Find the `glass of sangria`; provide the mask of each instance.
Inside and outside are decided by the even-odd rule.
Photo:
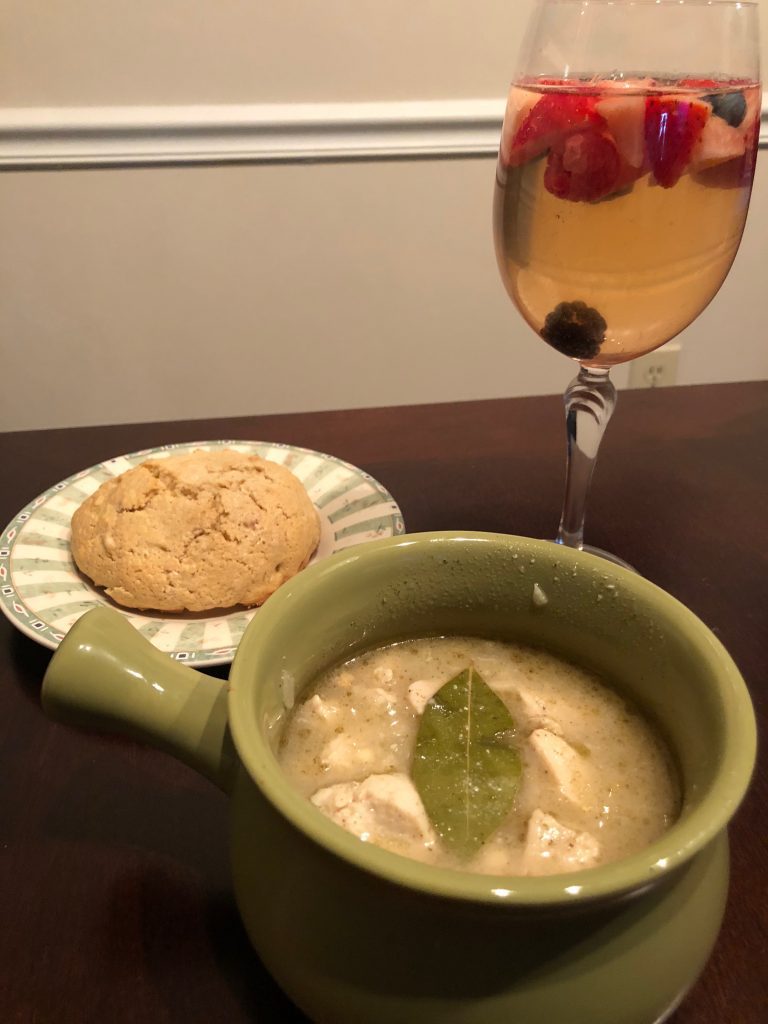
[[[566,392],[567,462],[565,495],[557,542],[582,549],[586,500],[599,445],[617,397],[609,375],[611,367],[657,349],[689,325],[710,302],[728,274],[743,232],[754,173],[760,121],[757,3],[729,0],[540,0],[531,19],[508,100],[501,140],[494,197],[494,233],[498,264],[506,289],[525,320],[545,342],[581,366]],[[586,548],[624,565],[622,559],[594,548]]]

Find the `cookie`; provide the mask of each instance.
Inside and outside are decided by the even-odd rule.
[[[256,456],[223,449],[151,459],[104,483],[73,513],[71,549],[77,567],[119,604],[132,608],[174,612],[258,605],[306,564],[320,540],[318,515],[303,485],[287,468]]]

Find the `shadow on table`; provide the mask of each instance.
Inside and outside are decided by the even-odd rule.
[[[255,953],[240,920],[231,886],[228,859],[228,804],[223,795],[191,771],[153,751],[91,737],[77,746],[84,759],[78,764],[65,763],[62,773],[49,783],[50,798],[37,826],[52,850],[65,850],[71,888],[83,891],[87,905],[79,917],[83,935],[96,935],[115,982],[116,997],[129,982],[158,1020],[202,1024],[220,1020],[236,1024],[306,1024],[307,1020],[279,989]]]
[[[309,1024],[309,1019],[291,1003],[269,974],[251,946],[233,900],[225,897],[211,902],[208,915],[209,933],[220,971],[227,980],[230,990],[249,1017],[265,1024]],[[286,920],[295,919],[286,914]]]
[[[10,655],[16,678],[21,684],[20,688],[25,697],[39,707],[41,684],[53,652],[37,643],[14,629],[9,639]]]
[[[193,1024],[216,1020],[265,1024],[308,1024],[308,1019],[292,1004],[275,983],[251,947],[231,894],[221,891],[207,896],[200,917],[200,902],[194,881],[188,886],[176,880],[170,886],[163,872],[143,872],[140,884],[144,970],[150,975],[154,996],[167,1010],[169,1020]]]

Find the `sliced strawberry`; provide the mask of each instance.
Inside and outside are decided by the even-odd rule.
[[[508,157],[509,166],[518,166],[541,155],[568,135],[588,126],[598,127],[605,123],[595,109],[596,96],[570,93],[547,93],[541,97],[521,121],[511,141]]]
[[[722,86],[724,82],[708,78],[685,78],[680,80],[678,84],[683,88],[709,90],[716,89]]]
[[[748,79],[744,78],[722,78],[718,79],[706,78],[681,78],[676,84],[683,88],[698,90],[709,92],[733,89],[743,89],[755,84]]]
[[[692,151],[697,142],[710,115],[710,106],[702,101],[681,96],[661,95],[649,97],[646,102],[645,123],[644,127],[646,148],[650,165],[658,184],[666,188],[674,186],[688,166]]]
[[[544,184],[548,191],[559,198],[574,201],[594,201],[605,197],[615,190],[619,181],[622,165],[616,146],[608,134],[598,130],[586,130],[570,134],[551,149],[548,159],[544,177]]]
[[[539,86],[560,86],[573,89],[574,85],[576,84],[573,79],[567,79],[555,77],[550,77],[544,76],[531,79],[530,81]]]

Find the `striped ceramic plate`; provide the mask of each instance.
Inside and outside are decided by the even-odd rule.
[[[17,628],[45,646],[54,649],[79,617],[96,605],[107,604],[122,612],[157,648],[182,661],[211,666],[230,662],[241,636],[257,609],[237,609],[216,614],[194,613],[144,615],[120,608],[78,572],[71,558],[69,544],[71,515],[79,505],[105,481],[150,458],[161,458],[187,451],[227,447],[284,464],[303,482],[318,511],[321,525],[321,539],[310,564],[338,551],[372,540],[404,533],[402,512],[386,489],[365,472],[335,457],[290,445],[254,441],[220,440],[169,445],[120,456],[82,471],[55,485],[23,509],[0,535],[0,608]]]

